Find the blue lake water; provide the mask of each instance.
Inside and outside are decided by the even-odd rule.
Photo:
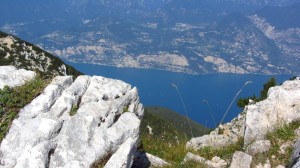
[[[124,81],[138,88],[141,102],[146,106],[160,106],[169,108],[185,115],[184,105],[186,106],[186,110],[190,118],[208,127],[214,127],[214,123],[210,111],[213,113],[217,125],[223,117],[232,100],[247,80],[253,82],[245,86],[237,98],[251,96],[255,93],[258,96],[263,84],[273,76],[267,75],[248,75],[226,74],[216,74],[194,75],[156,70],[125,68],[112,67],[97,65],[68,63],[77,69],[82,72],[89,75],[98,75],[110,78],[119,79]],[[229,121],[238,115],[243,109],[238,108],[235,101],[228,112],[224,120],[225,122]],[[273,75],[276,79],[278,83],[280,83],[290,78],[290,75]],[[175,88],[172,84],[176,85],[178,89]],[[184,103],[182,105],[181,96]]]

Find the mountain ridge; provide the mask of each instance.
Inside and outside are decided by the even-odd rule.
[[[6,11],[1,17],[0,30],[17,35],[39,46],[67,61],[88,63],[121,67],[157,69],[194,74],[205,73],[275,74],[299,74],[298,64],[295,60],[299,54],[299,41],[300,34],[298,22],[293,23],[294,19],[281,19],[285,18],[297,18],[299,9],[299,1],[295,0],[261,1],[240,1],[222,0],[210,1],[204,0],[200,1],[190,0],[184,4],[176,0],[153,2],[155,1],[120,1],[120,3],[104,1],[82,1],[67,3],[70,1],[52,2],[37,2],[33,5],[27,4],[29,9],[23,14],[21,9],[15,7],[10,3],[4,3],[2,7],[4,11],[10,9],[13,15],[6,15]],[[260,26],[252,20],[253,16],[260,18],[274,30],[276,36],[270,38]],[[33,20],[20,19],[15,20],[16,15],[27,16]],[[58,9],[48,15],[50,8]],[[279,19],[275,22],[271,20],[272,16]],[[245,30],[245,22],[249,25]],[[282,27],[283,22],[287,27]],[[241,17],[233,17],[237,14]],[[219,29],[213,29],[218,25]],[[36,27],[41,27],[37,31]],[[279,10],[280,15],[277,16]]]
[[[74,68],[66,64],[58,58],[36,46],[32,44],[22,40],[14,36],[7,34],[3,32],[0,32],[0,66],[5,65],[12,65],[18,68],[24,68],[24,69],[36,71],[44,75],[74,75],[75,77],[83,73],[78,71]]]

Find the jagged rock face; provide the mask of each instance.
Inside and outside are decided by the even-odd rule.
[[[36,74],[34,72],[25,70],[23,69],[19,69],[19,70],[13,66],[0,66],[0,89],[3,89],[4,86],[14,87],[17,86],[24,84],[26,81],[34,78]]]
[[[110,168],[129,167],[132,163],[132,158],[135,151],[139,133],[140,120],[143,115],[143,106],[139,103],[139,99],[137,89],[121,81],[106,78],[98,76],[79,76],[73,83],[72,76],[56,76],[50,84],[45,88],[44,92],[21,110],[18,118],[14,120],[9,132],[1,144],[1,163],[0,167],[24,167],[28,168],[47,167],[91,167],[95,162],[100,162],[104,159],[108,159],[106,166]]]
[[[300,119],[300,80],[294,80],[292,81],[288,81],[284,82],[282,86],[278,86],[271,88],[268,93],[268,98],[265,100],[248,106],[247,110],[246,121],[246,126],[244,140],[245,145],[252,143],[255,140],[262,140],[267,132],[271,131],[276,128],[283,124],[287,124]]]

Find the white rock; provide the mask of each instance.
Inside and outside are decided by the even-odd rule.
[[[239,115],[230,122],[223,125],[221,125],[209,134],[199,137],[192,138],[191,140],[187,142],[186,147],[188,148],[192,148],[197,150],[202,148],[206,146],[209,146],[215,148],[220,148],[238,142],[239,138],[240,138],[244,136],[245,120],[246,113],[242,113]]]
[[[46,87],[43,93],[22,109],[18,118],[14,120],[9,132],[3,140],[0,147],[1,154],[0,159],[1,163],[0,167],[4,167],[8,168],[15,167],[55,167],[74,168],[89,167],[97,161],[112,155],[111,160],[109,160],[106,167],[129,167],[132,163],[132,156],[136,149],[135,145],[139,136],[139,132],[140,120],[143,115],[143,107],[139,102],[137,89],[121,81],[96,76],[92,77],[86,76],[79,76],[74,83],[69,75],[62,77],[55,77],[49,86]],[[79,105],[77,112],[70,116],[70,112],[75,105]],[[123,111],[124,107],[128,107],[128,112]]]
[[[147,128],[149,132],[149,135],[153,135],[152,128],[148,125],[147,124]]]
[[[298,139],[299,137],[300,139],[300,127],[298,128],[294,131],[294,132]]]
[[[252,156],[240,151],[236,151],[233,156],[232,161],[230,167],[231,168],[250,168],[250,167],[252,160]]]
[[[263,164],[259,163],[259,164],[254,167],[256,168],[271,168],[272,167],[269,160],[267,160],[266,163]]]
[[[286,150],[293,146],[293,143],[290,141],[286,141],[286,142],[282,144],[279,148],[279,153],[284,155],[285,153],[286,155]]]
[[[13,66],[0,66],[0,89],[4,89],[2,88],[6,85],[10,87],[13,87],[23,85],[25,82],[34,78],[36,74],[32,71],[28,71],[24,69],[19,69],[19,70]]]
[[[251,155],[256,155],[254,154],[266,152],[271,148],[271,142],[268,140],[259,140],[252,143],[252,144],[247,147],[246,152],[247,153]]]
[[[132,164],[134,153],[135,150],[133,148],[137,147],[135,146],[137,141],[136,139],[128,138],[125,143],[121,145],[117,152],[112,155],[112,156],[108,161],[104,168],[130,168]]]
[[[278,86],[270,88],[268,94],[268,98],[265,100],[248,106],[247,110],[246,123],[246,129],[245,131],[244,142],[246,146],[255,140],[259,140],[264,139],[265,134],[270,131],[283,124],[287,124],[300,119],[300,80],[294,80],[292,81],[288,81],[284,82],[282,86]]]
[[[44,90],[42,94],[36,98],[29,104],[27,105],[20,111],[19,116],[20,117],[25,119],[26,118],[30,119],[36,117],[38,114],[48,112],[53,105],[56,101],[61,95],[63,90],[67,87],[70,86],[73,81],[71,76],[56,76],[52,81]]]
[[[151,166],[158,167],[171,166],[169,163],[160,158],[148,153],[146,153],[146,156],[150,162]]]
[[[209,166],[207,167],[214,168],[223,168],[227,167],[227,162],[216,156],[214,157],[213,157],[211,161],[209,160],[208,160],[204,163]]]
[[[194,161],[196,162],[205,164],[207,167],[212,168],[223,168],[227,167],[227,162],[216,156],[211,159],[213,160],[208,160],[200,156],[193,154],[189,152],[188,152],[183,161],[183,162]]]
[[[188,152],[185,157],[183,161],[183,162],[194,161],[201,163],[203,163],[207,160],[206,159],[200,156],[194,154],[190,152]]]

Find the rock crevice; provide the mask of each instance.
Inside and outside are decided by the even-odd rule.
[[[21,110],[18,118],[14,120],[9,132],[3,140],[0,147],[1,155],[0,157],[1,163],[0,167],[63,167],[89,167],[101,159],[111,155],[106,167],[129,167],[132,163],[133,154],[136,150],[136,146],[139,135],[139,131],[140,121],[143,115],[143,106],[139,102],[137,89],[121,81],[106,78],[98,76],[80,76],[73,82],[72,76],[57,76],[52,81],[39,96]],[[118,157],[118,162],[111,160]],[[124,112],[124,106],[128,107]],[[103,97],[108,97],[104,101]]]

